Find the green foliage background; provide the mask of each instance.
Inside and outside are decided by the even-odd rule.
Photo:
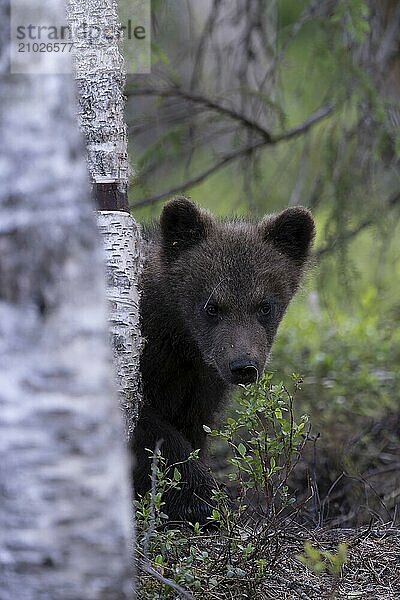
[[[374,69],[363,58],[374,23],[371,19],[371,3],[361,0],[332,2],[332,10],[311,17],[293,32],[310,4],[304,0],[279,0],[278,5],[277,45],[278,61],[275,125],[278,130],[286,130],[299,124],[325,102],[334,102],[334,111],[306,135],[265,149],[259,153],[250,173],[253,203],[250,208],[240,164],[232,163],[186,191],[197,203],[224,217],[234,214],[258,216],[285,208],[299,178],[304,178],[299,201],[313,210],[317,223],[316,249],[330,247],[315,263],[300,293],[289,309],[278,334],[269,368],[285,380],[294,372],[304,376],[304,384],[297,403],[301,412],[309,412],[314,432],[320,434],[318,446],[321,457],[321,485],[326,491],[343,472],[357,478],[388,464],[379,454],[398,456],[400,443],[389,423],[399,415],[400,379],[400,335],[398,325],[400,317],[400,230],[397,205],[388,201],[399,189],[398,161],[399,133],[389,122],[388,113],[399,108],[397,99],[384,93],[374,77]],[[170,129],[140,151],[133,145],[139,174],[156,154],[160,162],[176,155],[176,163],[154,178],[138,177],[131,191],[132,204],[142,197],[174,186],[180,179],[184,180],[185,167],[180,153],[184,124]],[[379,491],[390,512],[399,502],[400,476],[394,470],[384,481],[378,480]],[[162,202],[132,212],[139,221],[158,217]],[[208,157],[204,148],[193,156],[191,172],[203,169]],[[380,445],[368,435],[376,423],[389,425]],[[155,63],[169,63],[161,44],[155,55]],[[352,501],[359,503],[363,485]],[[361,225],[359,234],[352,234]]]

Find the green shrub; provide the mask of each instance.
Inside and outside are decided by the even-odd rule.
[[[292,392],[282,383],[274,384],[271,374],[265,374],[257,385],[244,387],[236,411],[219,431],[206,428],[210,435],[226,444],[230,454],[229,461],[230,469],[226,479],[236,486],[237,497],[233,506],[224,487],[215,489],[212,498],[214,506],[209,523],[217,526],[217,530],[206,534],[197,522],[169,529],[163,496],[171,488],[177,489],[182,483],[178,465],[167,465],[158,448],[153,459],[152,490],[136,502],[137,540],[137,552],[142,568],[139,595],[144,600],[176,597],[176,590],[162,582],[162,578],[193,592],[201,591],[202,597],[240,587],[254,594],[266,571],[279,557],[278,531],[285,521],[291,518],[296,507],[296,500],[288,484],[288,477],[296,465],[307,436],[307,416],[295,421],[293,413],[293,400],[301,382],[299,377],[293,375],[291,382]],[[187,460],[198,460],[195,451]]]
[[[343,568],[348,560],[348,548],[347,544],[343,543],[338,544],[336,552],[322,551],[315,547],[309,542],[304,542],[304,553],[297,556],[298,560],[314,573],[319,574],[327,571],[330,574],[336,577],[340,576]]]
[[[277,338],[270,367],[287,377],[296,365],[301,364],[304,381],[302,392],[299,397],[300,406],[309,413],[314,425],[338,421],[345,422],[355,415],[375,417],[397,407],[400,393],[400,373],[398,366],[400,359],[400,330],[394,327],[391,318],[382,318],[377,289],[369,287],[360,293],[357,310],[347,311],[337,306],[333,308],[315,306],[315,295],[299,298],[288,312]]]

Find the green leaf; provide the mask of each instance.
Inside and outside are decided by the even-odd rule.
[[[243,458],[246,454],[246,448],[243,443],[239,443],[239,444],[237,449],[239,453]]]

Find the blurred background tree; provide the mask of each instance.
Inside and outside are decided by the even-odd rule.
[[[336,523],[355,524],[368,521],[372,516],[384,520],[396,518],[400,497],[399,391],[400,337],[397,326],[400,316],[398,285],[400,270],[399,214],[400,198],[400,2],[396,0],[230,0],[176,0],[169,2],[154,0],[153,5],[153,74],[129,78],[127,89],[128,100],[127,117],[139,175],[131,185],[130,200],[134,215],[140,220],[157,217],[164,199],[182,191],[221,216],[236,213],[255,217],[299,203],[312,209],[318,222],[315,269],[282,326],[270,368],[285,376],[295,371],[304,374],[304,386],[299,402],[299,412],[310,412],[317,440],[298,473],[296,484],[306,497],[308,483],[314,491],[308,514],[312,520],[334,519]]]

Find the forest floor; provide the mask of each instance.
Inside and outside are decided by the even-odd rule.
[[[180,558],[167,566],[141,560],[139,564],[140,574],[138,596],[139,600],[173,599],[184,598],[195,600],[394,600],[400,600],[400,528],[389,525],[356,529],[345,529],[311,528],[292,523],[288,528],[271,531],[264,537],[260,531],[261,548],[257,548],[257,560],[236,557],[226,552],[230,538],[221,536],[217,532],[198,536],[187,534],[185,551],[182,546],[179,553]],[[327,556],[337,557],[339,545],[344,545],[347,560],[340,564],[336,574],[329,573]],[[312,552],[320,557],[321,572],[314,568],[319,559],[306,565],[299,560],[299,556],[305,557],[305,544],[312,544]],[[188,579],[188,564],[184,559],[191,555],[191,573],[199,578],[197,587],[193,586],[194,578]],[[202,555],[207,555],[207,563],[195,565]],[[264,565],[261,576],[258,568],[263,557]],[[179,536],[179,530],[173,533],[176,540]],[[258,543],[252,535],[254,547]],[[150,569],[142,568],[145,563]]]
[[[292,533],[283,533],[280,543],[280,558],[275,571],[271,571],[265,578],[265,590],[261,590],[260,599],[291,600],[299,599],[304,600],[334,599],[343,600],[400,600],[400,529],[388,526],[376,528],[365,528],[361,530],[347,529],[321,530],[300,529]],[[342,569],[339,578],[326,573],[316,574],[300,563],[296,556],[302,552],[307,539],[319,550],[335,552],[339,543],[346,543],[348,547],[348,561]]]

